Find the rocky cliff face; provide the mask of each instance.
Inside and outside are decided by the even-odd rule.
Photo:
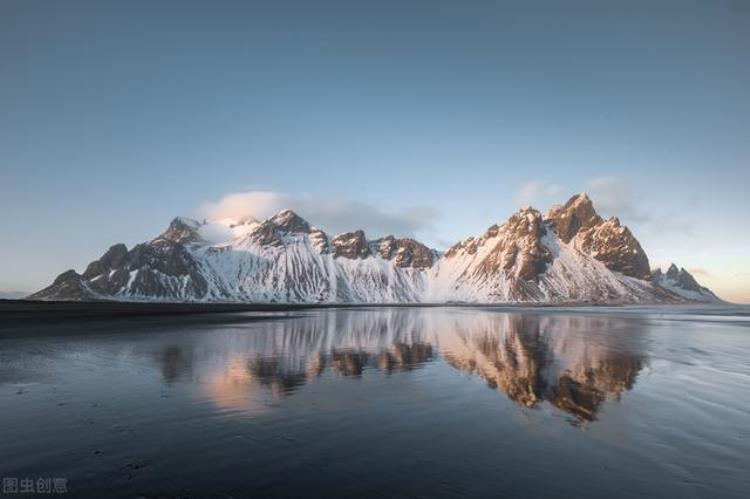
[[[552,230],[544,222],[539,212],[530,208],[517,212],[501,225],[492,225],[481,237],[471,237],[452,246],[438,264],[435,273],[435,283],[430,289],[431,297],[437,301],[452,296],[461,301],[474,301],[481,296],[480,301],[539,301],[545,297],[539,288],[539,282],[554,258],[553,251],[542,239]]]
[[[377,254],[382,258],[393,262],[397,267],[404,268],[409,268],[426,269],[431,268],[437,257],[437,252],[418,242],[410,238],[406,238],[398,239],[392,236],[386,236],[375,241],[371,246],[371,254]]]
[[[362,229],[353,232],[342,234],[333,238],[333,245],[334,249],[333,253],[334,257],[338,257],[352,259],[365,259],[371,255],[368,242]]]
[[[524,209],[513,215],[503,224],[491,226],[482,236],[469,238],[451,247],[435,267],[435,275],[428,290],[427,301],[509,302],[590,303],[620,303],[669,301],[669,293],[649,283],[636,263],[645,255],[632,234],[615,219],[604,220],[596,213],[588,196],[583,194],[572,198],[563,206],[556,207],[545,217],[532,208]]]
[[[80,301],[94,298],[92,293],[86,285],[82,276],[77,273],[74,269],[70,269],[57,276],[51,285],[27,297],[28,299],[37,300],[57,300]]]
[[[549,211],[546,217],[554,226],[559,238],[565,243],[569,243],[580,231],[592,228],[602,221],[601,217],[597,214],[590,199],[586,193],[583,193],[572,197],[563,206],[557,205],[552,207]]]
[[[103,299],[118,297],[125,289],[130,297],[149,297],[159,300],[186,300],[206,294],[208,285],[194,257],[186,247],[186,243],[199,241],[198,233],[185,230],[184,222],[176,218],[164,233],[150,242],[137,245],[128,251],[125,245],[117,244],[109,248],[101,258],[89,264],[83,274],[79,275],[72,269],[58,276],[51,286],[31,296],[32,299],[63,299],[70,300]]]
[[[600,261],[610,270],[632,277],[645,280],[650,279],[650,269],[648,258],[639,243],[627,227],[621,225],[619,219],[615,217],[604,220],[597,214],[588,195],[584,193],[572,197],[564,206],[553,207],[545,218],[553,224],[560,239],[565,243],[573,242],[575,246],[585,253]]]
[[[584,193],[551,210],[545,217],[532,208],[520,210],[503,223],[490,226],[483,234],[457,243],[442,255],[411,238],[387,236],[370,241],[362,229],[332,237],[288,209],[262,222],[250,219],[237,222],[200,222],[176,217],[164,232],[152,240],[129,249],[117,243],[79,274],[71,270],[60,275],[52,284],[29,298],[48,300],[84,300],[97,299],[191,301],[377,303],[450,302],[502,302],[601,303],[665,302],[704,299],[709,295],[690,275],[669,273],[652,278],[645,253],[629,229],[614,218],[603,220],[596,212],[589,198]],[[228,234],[222,241],[213,240],[216,233]]]

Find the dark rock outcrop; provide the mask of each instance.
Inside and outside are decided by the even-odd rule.
[[[651,278],[654,283],[682,296],[709,302],[720,301],[720,299],[709,289],[699,284],[692,274],[685,269],[678,266],[672,263],[665,274],[659,269],[655,269],[651,274]]]
[[[270,221],[283,231],[293,233],[309,233],[311,229],[310,225],[308,222],[291,210],[284,210],[279,213],[270,219]]]
[[[371,252],[379,254],[383,258],[387,260],[393,260],[396,266],[403,268],[413,268],[424,269],[432,267],[435,257],[435,253],[426,246],[411,238],[398,238],[390,235],[372,242],[371,247]]]
[[[357,231],[341,234],[335,237],[332,242],[334,257],[339,257],[351,259],[365,258],[371,255],[368,242],[362,229]]]
[[[283,247],[283,242],[278,231],[278,226],[269,220],[268,220],[261,223],[249,236],[259,245],[264,246]]]
[[[492,279],[492,276],[500,272],[515,280],[522,281],[538,281],[539,277],[553,260],[553,256],[549,248],[541,242],[547,230],[540,213],[534,209],[528,208],[515,213],[503,225],[493,225],[479,238],[470,238],[451,247],[445,254],[445,258],[452,258],[462,254],[475,255],[479,247],[489,244],[494,245],[475,269],[473,277],[480,280]],[[518,289],[519,295],[523,295],[525,291]],[[519,288],[523,288],[524,284],[519,284]]]
[[[258,227],[254,229],[250,236],[257,244],[264,246],[283,247],[285,234],[293,235],[296,234],[309,234],[313,232],[320,233],[321,231],[312,228],[307,221],[300,217],[291,210],[284,210],[273,217],[261,223]],[[327,247],[327,240],[325,245]]]
[[[705,289],[695,279],[686,269],[677,267],[673,262],[668,269],[666,275],[666,277],[675,281],[678,286],[684,289],[699,292]]]
[[[487,232],[486,237],[502,230],[502,238],[495,247],[479,266],[479,270],[488,275],[500,271],[505,272],[508,276],[527,281],[537,281],[552,261],[553,256],[549,248],[542,243],[542,238],[547,232],[540,213],[532,209],[524,209],[514,214],[498,229],[492,228]]]
[[[327,234],[323,231],[312,227],[309,234],[311,242],[314,248],[321,254],[326,253],[330,251],[330,247],[329,240]]]
[[[85,300],[90,298],[90,294],[86,288],[83,277],[72,269],[58,275],[51,285],[39,291],[28,296],[27,299],[34,300],[56,300],[79,301]]]
[[[47,288],[30,296],[31,299],[88,300],[120,296],[136,298],[143,297],[158,299],[169,299],[178,296],[188,296],[199,297],[205,295],[208,285],[200,271],[199,265],[182,243],[173,241],[172,235],[184,241],[190,240],[169,229],[165,233],[171,237],[160,237],[150,242],[137,245],[129,251],[123,244],[114,245],[99,259],[89,264],[83,275],[78,275],[75,271],[70,270],[62,274]],[[174,229],[174,223],[169,226]]]
[[[199,223],[194,220],[182,217],[176,217],[171,222],[169,226],[165,232],[158,236],[155,240],[161,239],[177,243],[198,243],[202,241],[201,237],[198,233]]]
[[[104,273],[112,269],[116,269],[122,266],[126,261],[128,253],[127,247],[122,243],[111,246],[108,250],[100,259],[90,263],[83,275],[84,278],[91,279]]]

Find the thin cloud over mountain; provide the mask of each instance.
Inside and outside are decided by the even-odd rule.
[[[261,220],[269,217],[283,209],[289,209],[303,214],[317,226],[335,234],[361,228],[371,235],[376,236],[391,234],[400,237],[413,237],[421,233],[432,231],[440,212],[434,208],[423,206],[418,206],[403,210],[387,211],[362,201],[332,198],[318,198],[311,196],[297,196],[275,191],[248,191],[227,194],[217,201],[205,203],[198,208],[198,217],[216,220],[228,219],[239,220],[250,218]]]

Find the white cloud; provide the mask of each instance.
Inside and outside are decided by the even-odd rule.
[[[562,190],[560,186],[555,184],[547,184],[535,181],[530,181],[523,185],[519,191],[516,200],[518,205],[523,206],[534,206],[539,207],[538,205],[542,203],[547,204],[550,200],[550,198],[559,194]]]
[[[248,217],[252,217],[261,220],[269,217],[285,208],[294,209],[287,205],[286,196],[280,193],[268,191],[249,191],[228,194],[215,202],[204,203],[198,210],[200,216],[216,220],[229,219],[238,221]]]
[[[389,212],[364,202],[339,199],[319,199],[308,196],[295,196],[283,193],[270,191],[250,191],[227,194],[217,201],[203,204],[198,210],[199,217],[217,220],[228,219],[239,220],[250,217],[260,220],[270,217],[284,209],[291,209],[310,223],[334,234],[363,228],[371,238],[389,234],[401,237],[408,236],[415,236],[420,233],[430,233],[435,230],[433,223],[440,213],[430,207],[416,207],[404,210]]]

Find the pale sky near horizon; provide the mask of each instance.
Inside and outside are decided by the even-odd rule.
[[[68,267],[80,271],[114,242],[133,244],[155,237],[175,215],[200,216],[219,203],[267,196],[274,207],[289,204],[312,222],[331,230],[365,228],[373,238],[387,231],[413,235],[440,249],[506,218],[520,206],[530,204],[543,211],[577,192],[588,191],[603,215],[617,215],[638,237],[654,267],[674,261],[726,299],[750,304],[750,224],[750,1],[466,1],[291,1],[143,2],[6,0],[0,3],[0,203],[0,291],[40,289]]]

